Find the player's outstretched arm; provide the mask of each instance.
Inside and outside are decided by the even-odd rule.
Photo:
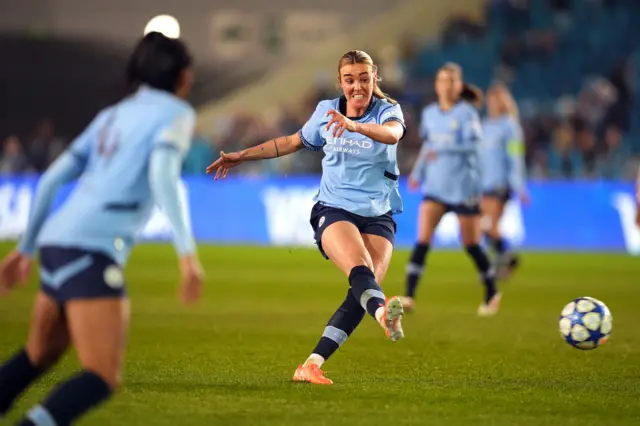
[[[356,123],[356,131],[376,141],[384,144],[393,145],[398,143],[404,134],[404,127],[398,121],[391,121],[384,124],[368,123]]]
[[[182,278],[181,289],[183,302],[190,303],[195,302],[200,296],[202,291],[203,273],[196,251],[196,245],[189,224],[186,205],[187,200],[180,196],[178,186],[182,163],[182,157],[179,151],[167,145],[161,145],[152,152],[150,159],[149,176],[150,187],[155,201],[161,207],[168,219],[173,230],[175,248],[180,258],[180,269]]]
[[[423,143],[413,167],[411,172],[410,177],[416,181],[422,181],[427,164],[427,157],[430,150],[428,143]]]
[[[330,131],[333,125],[333,136],[339,138],[345,130],[362,134],[377,142],[390,145],[397,144],[404,135],[404,126],[398,121],[388,121],[383,124],[369,123],[359,123],[348,118],[336,110],[331,110],[326,113],[331,118],[325,127]]]
[[[206,172],[208,174],[215,172],[214,179],[225,178],[230,169],[239,165],[246,161],[253,161],[266,159],[270,159],[287,155],[296,152],[303,148],[303,144],[298,133],[290,135],[279,137],[250,148],[238,152],[228,153],[221,152],[220,157],[213,163],[207,167]]]
[[[42,176],[39,182],[35,195],[26,230],[18,245],[18,249],[21,253],[30,256],[34,255],[36,239],[50,210],[52,204],[59,188],[66,183],[75,179],[81,175],[84,170],[85,164],[85,160],[74,154],[72,150],[67,150],[58,157]]]
[[[41,178],[37,188],[25,233],[21,239],[16,250],[9,254],[0,264],[0,296],[6,295],[18,283],[25,284],[29,274],[36,244],[36,239],[47,216],[59,188],[64,184],[78,177],[84,169],[85,161],[68,150],[61,155],[49,168]]]

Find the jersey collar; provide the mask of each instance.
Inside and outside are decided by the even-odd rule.
[[[372,98],[368,106],[362,116],[356,117],[346,117],[352,120],[356,120],[356,121],[361,119],[370,113],[373,108],[378,100],[374,95]],[[347,101],[346,96],[343,95],[339,98],[338,105],[340,113],[346,116],[346,111]]]

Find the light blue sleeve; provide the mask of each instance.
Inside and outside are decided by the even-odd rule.
[[[162,209],[170,223],[174,234],[174,245],[177,252],[180,256],[196,253],[196,245],[189,224],[187,202],[180,194],[178,186],[180,179],[183,158],[190,147],[195,125],[195,113],[191,109],[177,116],[166,126],[160,129],[154,142],[149,161],[149,183],[156,204]]]
[[[423,144],[418,155],[418,157],[410,174],[411,178],[417,181],[422,181],[425,175],[426,168],[427,166],[427,162],[426,157],[430,149],[427,143],[423,143]]]
[[[422,143],[422,145],[410,175],[411,178],[417,181],[422,181],[426,170],[427,164],[426,157],[430,149],[428,143],[429,134],[428,127],[429,105],[421,111],[421,118],[419,126],[419,132]]]
[[[195,242],[188,224],[188,220],[186,216],[186,201],[180,195],[178,186],[182,164],[182,156],[178,151],[167,146],[160,146],[152,152],[150,159],[149,176],[150,187],[156,203],[163,211],[170,222],[174,235],[174,245],[177,253],[181,256],[195,253],[196,249]]]
[[[317,106],[313,114],[298,133],[303,144],[309,149],[315,151],[319,151],[324,146],[325,141],[321,134],[322,126],[327,124],[329,120],[327,113],[329,109],[329,102],[325,101],[321,101]]]
[[[22,237],[18,245],[18,250],[26,255],[33,256],[36,248],[36,240],[41,229],[49,213],[51,206],[60,187],[66,183],[75,179],[81,175],[84,170],[86,162],[82,160],[70,149],[61,154],[51,166],[47,170],[40,179],[33,201],[25,234]]]
[[[18,251],[31,256],[35,253],[37,237],[48,215],[58,190],[63,185],[77,178],[84,172],[90,157],[92,145],[96,138],[96,133],[104,119],[104,112],[101,112],[87,127],[51,165],[40,178],[31,209],[26,230],[18,245]]]
[[[509,127],[507,132],[506,149],[509,160],[509,174],[508,176],[510,187],[514,191],[519,193],[524,189],[526,178],[525,147],[523,133],[521,127],[518,123],[514,122],[509,124]]]
[[[422,111],[421,115],[421,119],[419,129],[419,135],[421,139],[423,142],[427,140],[428,140],[429,135],[428,128],[428,107],[425,107]]]
[[[396,104],[394,105],[392,104],[381,109],[379,114],[378,121],[379,124],[383,125],[386,123],[394,121],[399,122],[402,126],[404,130],[401,139],[405,137],[406,131],[406,127],[403,113],[400,105]]]

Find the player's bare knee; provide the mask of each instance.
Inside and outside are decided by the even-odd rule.
[[[463,235],[462,238],[463,245],[466,247],[477,245],[480,243],[480,242],[474,232],[472,235]]]
[[[66,351],[68,347],[68,341],[58,341],[45,344],[28,342],[26,350],[28,356],[31,362],[35,365],[42,368],[48,368],[56,364],[58,361]]]
[[[416,243],[422,245],[431,244],[431,240],[430,236],[425,236],[419,235],[417,239],[416,238]]]

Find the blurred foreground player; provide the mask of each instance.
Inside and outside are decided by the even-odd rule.
[[[636,224],[639,228],[640,226],[640,169],[636,180]]]
[[[130,315],[122,269],[133,245],[137,232],[147,221],[155,201],[162,207],[173,227],[182,277],[182,295],[186,303],[194,301],[201,295],[202,273],[178,189],[182,158],[189,148],[195,121],[195,112],[183,99],[188,93],[192,84],[191,57],[184,43],[152,32],[141,40],[130,59],[127,70],[128,81],[135,93],[101,112],[43,175],[37,190],[27,229],[16,251],[12,252],[0,266],[0,293],[7,294],[17,282],[25,283],[37,246],[41,265],[41,288],[36,298],[27,345],[0,368],[0,416],[6,413],[20,393],[54,365],[73,342],[83,370],[53,390],[43,402],[30,410],[19,425],[68,426],[84,413],[108,399],[120,383]],[[58,211],[47,218],[55,194],[62,185],[81,176],[78,185]]]
[[[481,208],[483,216],[483,231],[496,252],[497,278],[507,278],[519,264],[519,256],[514,252],[509,250],[506,243],[499,230],[499,222],[504,212],[506,203],[510,200],[513,195],[517,195],[525,205],[530,201],[525,188],[526,178],[526,172],[524,156],[525,152],[522,128],[518,121],[519,117],[517,105],[506,87],[502,84],[496,83],[488,89],[486,99],[488,116],[483,122],[483,139],[480,145],[480,160],[483,194],[481,204]]]
[[[422,182],[423,200],[419,208],[417,241],[407,266],[406,295],[402,300],[405,309],[412,309],[417,287],[425,265],[425,261],[437,226],[446,212],[456,213],[459,222],[464,246],[479,272],[485,288],[485,295],[477,311],[480,316],[492,315],[497,312],[501,296],[495,288],[495,273],[485,252],[481,246],[480,211],[481,186],[478,153],[478,146],[482,138],[482,129],[477,109],[482,103],[482,94],[478,89],[463,82],[462,71],[458,65],[449,63],[440,68],[436,76],[435,89],[438,101],[423,110],[420,127],[423,145],[409,180],[410,189],[416,190]]]
[[[325,377],[320,367],[347,339],[368,313],[382,326],[390,340],[396,341],[404,337],[401,322],[403,310],[398,297],[386,298],[379,284],[384,279],[392,254],[397,226],[392,215],[402,211],[402,203],[398,190],[399,171],[396,158],[397,144],[405,133],[403,114],[397,102],[387,97],[378,86],[377,68],[368,54],[361,51],[350,51],[339,60],[337,79],[344,95],[339,98],[321,101],[311,117],[299,132],[272,140],[237,153],[221,153],[221,157],[207,168],[207,173],[215,173],[215,178],[225,177],[230,169],[244,162],[272,158],[290,154],[306,147],[315,151],[324,149],[323,170],[319,192],[311,214],[310,222],[321,254],[332,261],[349,279],[350,288],[342,304],[330,319],[318,344],[305,363],[299,366],[294,375],[293,380],[318,384],[332,384],[331,380]]]

